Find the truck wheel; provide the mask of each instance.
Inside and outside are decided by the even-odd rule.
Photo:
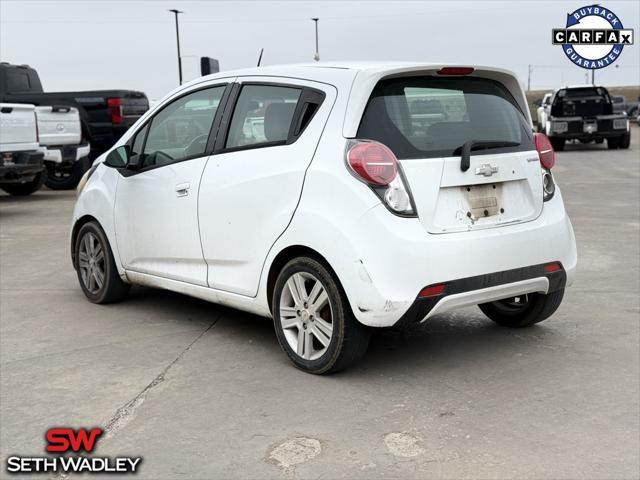
[[[563,151],[565,146],[565,139],[561,138],[552,138],[554,137],[550,138],[551,143],[555,151]]]
[[[561,304],[564,293],[564,289],[547,294],[533,293],[479,305],[482,312],[490,319],[502,326],[514,328],[520,328],[527,327],[540,322],[546,319],[554,313]]]
[[[120,278],[108,240],[101,227],[95,222],[91,221],[82,226],[77,235],[74,247],[74,257],[77,274],[80,285],[86,297],[93,303],[101,304],[121,301],[128,293],[131,286]]]
[[[65,190],[74,189],[78,184],[83,174],[89,167],[89,160],[87,156],[70,165],[64,166],[54,162],[45,162],[45,166],[47,170],[47,177],[45,181],[45,185],[52,190]]]
[[[35,192],[41,188],[45,180],[46,176],[46,172],[43,171],[37,174],[36,176],[32,181],[24,183],[15,183],[2,185],[0,188],[9,194],[15,196],[26,196],[31,194]]]
[[[628,149],[630,145],[630,132],[628,132],[620,138],[618,148],[623,149]]]
[[[609,137],[611,138],[607,138],[607,145],[608,149],[615,149],[619,148],[620,142],[620,138],[618,137]]]
[[[336,278],[325,266],[315,259],[307,257],[298,257],[287,263],[279,274],[275,284],[272,300],[272,308],[275,332],[281,347],[296,367],[308,373],[319,374],[332,373],[343,369],[359,360],[366,351],[370,336],[370,330],[355,319],[345,293]]]

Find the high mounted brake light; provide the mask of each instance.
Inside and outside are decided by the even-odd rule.
[[[444,67],[437,71],[438,76],[439,75],[462,76],[470,74],[474,72],[474,67]]]

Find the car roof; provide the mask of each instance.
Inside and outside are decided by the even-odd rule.
[[[443,67],[474,67],[474,72],[469,76],[478,76],[499,81],[507,87],[515,98],[528,122],[532,123],[526,99],[515,73],[505,69],[454,62],[431,63],[421,62],[318,62],[284,65],[265,66],[226,71],[198,78],[179,87],[168,95],[161,102],[178,92],[196,85],[217,80],[230,79],[245,77],[279,77],[319,82],[334,86],[343,92],[349,92],[349,101],[344,120],[343,133],[348,139],[355,135],[360,119],[370,95],[377,82],[384,78],[424,73],[433,74]]]
[[[184,85],[196,84],[211,80],[233,77],[260,76],[272,76],[296,78],[329,83],[340,82],[346,79],[352,79],[359,74],[366,74],[370,76],[384,76],[388,74],[424,70],[433,70],[448,66],[469,66],[480,70],[512,73],[499,68],[456,63],[452,62],[439,63],[413,62],[376,62],[344,61],[342,62],[319,62],[264,66],[225,71],[198,78]]]

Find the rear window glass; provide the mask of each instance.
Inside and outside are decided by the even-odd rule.
[[[29,91],[30,85],[29,78],[27,73],[23,71],[7,71],[7,92],[24,92]]]
[[[357,137],[380,141],[389,147],[399,159],[424,158],[460,155],[459,148],[468,140],[515,142],[518,146],[474,151],[475,154],[534,150],[531,128],[513,98],[505,87],[495,81],[472,77],[458,78],[413,77],[382,81],[376,86],[363,115]]]

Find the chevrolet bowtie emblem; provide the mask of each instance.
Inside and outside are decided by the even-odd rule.
[[[498,172],[498,167],[493,165],[487,164],[482,164],[481,166],[475,169],[475,174],[478,175],[482,175],[488,177],[492,176],[493,174]]]

